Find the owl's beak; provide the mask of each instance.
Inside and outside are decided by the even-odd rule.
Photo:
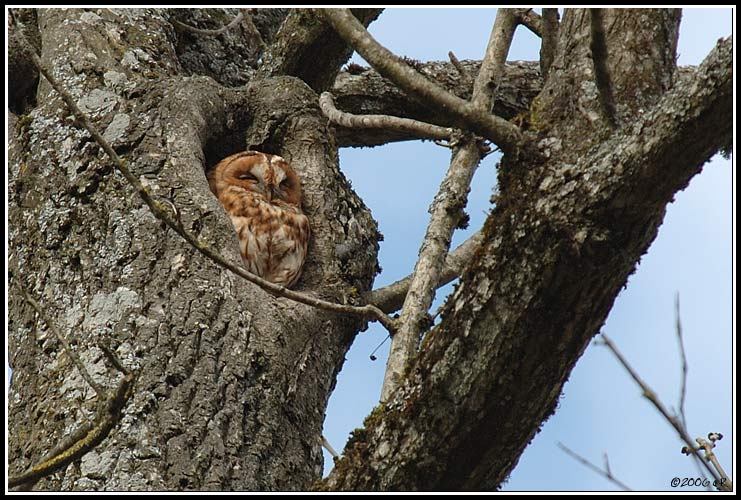
[[[280,194],[279,194],[277,186],[271,186],[268,190],[268,200],[271,201],[274,199],[280,199]]]

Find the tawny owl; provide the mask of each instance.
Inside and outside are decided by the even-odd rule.
[[[221,161],[208,175],[210,188],[220,201],[230,217],[239,238],[241,254],[248,270],[276,284],[292,287],[299,279],[307,252],[310,233],[309,221],[301,210],[302,195],[300,181],[294,170],[282,157],[254,151],[248,151],[229,156]]]

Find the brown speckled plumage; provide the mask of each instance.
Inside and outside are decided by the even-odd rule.
[[[209,185],[229,215],[239,238],[242,257],[248,270],[272,282],[291,287],[299,280],[308,248],[310,229],[308,219],[301,210],[302,195],[300,181],[294,170],[282,157],[253,151],[248,151],[229,156],[218,163],[208,176]]]

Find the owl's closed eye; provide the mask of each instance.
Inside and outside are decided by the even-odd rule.
[[[300,180],[290,164],[280,156],[253,151],[248,151],[229,156],[218,163],[208,175],[209,184],[212,191],[223,205],[233,224],[239,238],[241,255],[248,270],[274,283],[289,287],[295,285],[301,274],[308,248],[310,228],[308,219],[301,210],[302,196]]]

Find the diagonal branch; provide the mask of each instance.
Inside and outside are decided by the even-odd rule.
[[[163,222],[199,252],[221,267],[257,285],[277,297],[282,297],[314,307],[338,313],[354,315],[370,320],[378,320],[390,333],[395,330],[395,322],[374,305],[353,306],[325,301],[305,294],[294,291],[266,280],[227,260],[220,254],[198,239],[184,228],[177,218],[171,215],[172,208],[166,204],[154,199],[150,192],[132,172],[90,121],[86,114],[81,111],[70,94],[45,68],[31,47],[26,43],[26,49],[33,63],[62,98],[73,115],[111,159],[115,167],[125,178],[147,205],[154,216]]]
[[[358,21],[348,9],[328,9],[320,11],[329,24],[367,61],[382,75],[392,81],[409,94],[438,108],[448,115],[453,125],[468,129],[489,139],[507,153],[513,151],[522,142],[522,135],[518,127],[490,113],[490,108],[482,109],[447,92],[420,74],[376,41]]]
[[[519,8],[514,10],[518,22],[526,27],[536,35],[542,38],[544,30],[544,19],[531,8]]]
[[[8,477],[8,487],[22,486],[28,490],[39,480],[63,468],[82,457],[101,443],[115,427],[121,416],[122,411],[132,394],[137,374],[124,368],[120,361],[109,349],[103,348],[105,355],[123,375],[116,388],[108,391],[95,382],[80,359],[38,303],[19,281],[18,286],[25,299],[36,311],[62,345],[64,350],[76,366],[85,380],[96,392],[98,403],[94,421],[84,423],[50,449],[38,463],[19,475]]]
[[[444,266],[440,274],[436,288],[442,287],[459,276],[473,256],[476,249],[483,239],[483,231],[478,231],[453,251],[447,255]],[[365,302],[376,306],[386,313],[394,312],[401,308],[412,280],[412,274],[384,287],[372,291],[365,295]]]
[[[8,487],[14,487],[35,482],[63,468],[81,458],[105,440],[116,426],[122,415],[123,409],[132,395],[136,377],[135,372],[129,372],[121,378],[116,388],[108,394],[103,394],[94,421],[86,423],[81,426],[69,436],[64,439],[40,462],[22,474],[8,477]]]
[[[100,401],[105,398],[105,392],[101,385],[94,380],[79,357],[74,351],[69,343],[46,314],[35,299],[31,296],[25,288],[21,286],[21,291],[25,299],[33,308],[62,345],[64,350],[75,365],[83,378],[92,388]]]
[[[338,109],[355,114],[381,114],[409,118],[445,127],[451,125],[446,111],[428,106],[409,95],[371,68],[353,66],[340,73],[330,90],[334,96]],[[500,84],[491,112],[508,120],[528,111],[532,101],[543,88],[538,62],[520,61],[511,61],[506,64],[506,72]],[[435,82],[447,91],[462,99],[470,100],[474,80],[480,68],[481,61],[461,60],[457,62],[439,61],[422,62],[417,68],[427,78]],[[349,129],[338,125],[336,132],[338,145],[342,147],[371,146],[399,140],[413,140],[419,137],[390,130],[376,129]]]
[[[454,151],[450,167],[431,206],[431,218],[420,250],[419,255],[399,319],[399,329],[393,337],[380,400],[385,401],[400,384],[406,367],[416,355],[422,333],[431,326],[428,311],[432,304],[453,233],[460,220],[463,208],[466,204],[471,179],[482,157],[481,145],[476,137],[461,137]],[[516,27],[515,16],[510,9],[499,9],[481,67],[474,84],[471,105],[480,110],[490,110],[493,96],[504,72],[504,65]]]
[[[567,454],[591,470],[602,476],[620,488],[625,491],[631,491],[633,490],[613,475],[609,467],[609,462],[607,461],[607,457],[605,454],[605,469],[600,468],[587,459],[583,457],[560,442],[556,444]]]
[[[670,425],[675,429],[681,440],[685,442],[687,446],[715,480],[720,484],[720,479],[716,472],[701,456],[699,452],[695,447],[693,442],[682,422],[676,416],[671,415],[655,393],[641,378],[620,352],[610,338],[603,333],[600,338],[635,382],[641,389],[642,394],[659,412]]]
[[[680,316],[680,306],[679,293],[677,292],[675,296],[675,329],[680,351],[681,361],[681,382],[679,404],[679,412],[683,426],[687,427],[687,423],[685,411],[685,402],[687,390],[687,385],[688,365],[684,345],[682,333],[682,328]]]

